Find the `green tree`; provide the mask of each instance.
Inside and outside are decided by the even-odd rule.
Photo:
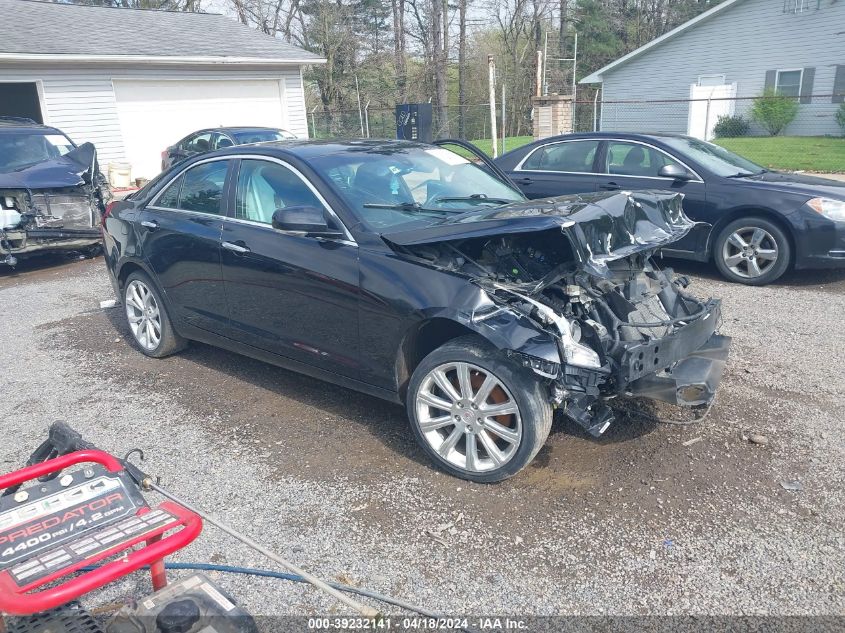
[[[751,118],[764,128],[772,136],[776,136],[782,132],[796,116],[798,107],[797,99],[780,95],[772,88],[767,88],[762,95],[756,99],[751,110]]]

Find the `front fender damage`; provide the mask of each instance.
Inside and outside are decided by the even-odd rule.
[[[498,210],[494,230],[488,233],[488,216],[460,223],[464,236],[448,240],[438,226],[425,233],[407,233],[387,239],[397,251],[443,270],[467,276],[471,282],[455,301],[449,315],[505,351],[547,383],[551,402],[595,437],[602,435],[615,419],[607,401],[618,396],[643,396],[685,407],[708,406],[714,398],[729,351],[730,338],[716,333],[721,319],[721,302],[715,298],[703,302],[687,292],[688,280],[658,266],[652,255],[661,247],[684,236],[695,225],[682,212],[680,195],[663,192],[623,193],[610,195],[553,199],[538,209]],[[509,214],[520,219],[520,231],[508,234],[505,219]]]

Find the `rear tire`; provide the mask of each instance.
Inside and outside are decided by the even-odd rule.
[[[750,285],[760,286],[773,282],[783,275],[789,267],[792,255],[790,242],[786,233],[776,224],[761,217],[746,217],[732,221],[721,230],[714,243],[713,250],[714,261],[721,274],[730,281]]]
[[[440,468],[457,477],[481,483],[498,482],[514,475],[531,462],[548,437],[552,420],[552,408],[542,379],[478,337],[464,336],[447,343],[425,357],[413,373],[409,385],[406,406],[413,432],[422,449]]]
[[[183,350],[187,345],[187,341],[175,332],[165,305],[157,288],[146,274],[140,271],[134,271],[127,277],[123,292],[123,303],[128,325],[136,346],[145,355],[156,358],[162,358]]]

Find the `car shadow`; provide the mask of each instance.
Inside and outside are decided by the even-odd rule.
[[[0,279],[27,276],[43,272],[48,272],[52,270],[78,261],[92,259],[96,257],[80,251],[67,251],[65,252],[35,253],[19,258],[15,266],[10,266],[0,263]]]
[[[193,364],[203,367],[210,380],[215,373],[223,377],[218,381],[227,385],[236,385],[240,382],[248,383],[244,396],[248,398],[260,398],[263,404],[267,394],[272,394],[269,404],[276,405],[293,400],[297,405],[287,407],[300,412],[305,419],[318,427],[325,425],[324,419],[339,418],[339,424],[350,423],[365,429],[389,451],[407,457],[428,470],[439,471],[416,443],[403,406],[336,385],[233,352],[210,345],[191,341],[190,346],[157,371],[159,379],[168,379],[168,373],[179,381],[192,371],[186,365]],[[662,414],[655,404],[647,400],[626,398],[612,401],[616,419],[602,437],[594,438],[576,424],[567,420],[560,411],[556,412],[549,440],[571,438],[594,444],[596,448],[628,442],[649,435],[658,427]],[[121,309],[105,310],[108,320],[116,333],[132,345],[132,336]],[[548,441],[534,460],[541,465],[549,459],[552,449]],[[237,392],[230,391],[220,395],[219,406],[237,399]],[[242,416],[241,407],[233,407],[233,416]],[[201,387],[206,390],[214,388],[214,383]],[[197,406],[194,399],[191,406]]]
[[[222,383],[235,386],[240,382],[248,383],[246,396],[261,397],[262,403],[268,394],[281,405],[285,400],[295,402],[287,408],[300,413],[307,418],[315,418],[313,424],[322,426],[326,418],[336,418],[365,428],[389,450],[407,456],[416,462],[427,467],[431,464],[428,459],[416,445],[403,406],[324,381],[256,359],[207,344],[191,341],[188,348],[176,355],[160,373],[171,373],[175,379],[186,374],[186,364],[196,364],[205,369],[207,375],[220,374]],[[108,320],[117,334],[125,339],[135,353],[140,354],[132,343],[132,335],[124,319],[122,309],[105,310]],[[237,395],[231,392],[220,395],[220,408],[236,399]],[[234,415],[239,415],[241,407],[232,407]]]
[[[814,286],[845,282],[845,262],[842,269],[826,269],[790,270],[770,286],[802,287],[807,286]],[[676,273],[685,275],[690,274],[710,280],[731,283],[721,276],[713,264],[686,260],[665,258],[663,268],[672,267]]]

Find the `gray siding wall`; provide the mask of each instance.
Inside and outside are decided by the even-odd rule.
[[[743,0],[603,75],[603,101],[632,100],[689,99],[691,84],[696,83],[700,75],[724,74],[726,83],[737,83],[737,97],[759,96],[764,88],[766,71],[777,69],[815,68],[812,94],[829,95],[833,92],[836,65],[845,65],[845,2],[841,0],[820,0],[816,10],[816,0],[804,1],[811,8],[799,13],[784,13],[784,0]],[[687,132],[687,103],[664,104],[605,104],[602,119],[603,130]],[[842,134],[833,116],[839,105],[826,96],[799,106],[798,116],[784,133],[791,135]],[[750,101],[737,101],[736,113],[746,114]]]
[[[302,138],[308,137],[308,130],[300,67],[279,68],[235,68],[223,70],[213,68],[133,67],[111,67],[84,65],[17,65],[0,65],[0,81],[38,81],[45,123],[61,129],[76,143],[91,142],[97,147],[100,163],[105,165],[111,162],[121,162],[126,160],[112,79],[242,79],[283,79],[287,121],[285,128]]]

